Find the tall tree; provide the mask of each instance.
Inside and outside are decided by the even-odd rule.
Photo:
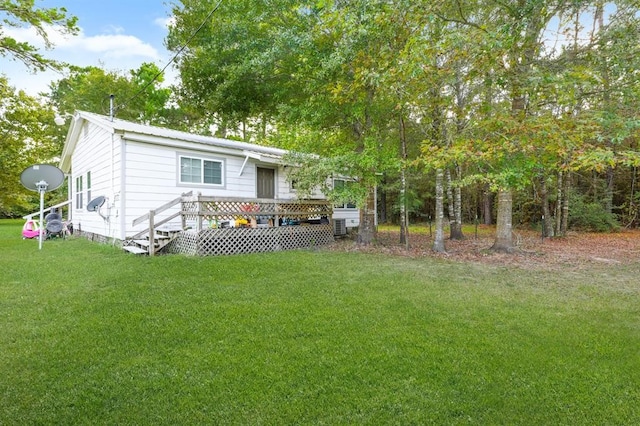
[[[154,125],[163,125],[181,129],[185,124],[182,113],[175,107],[171,106],[169,101],[173,91],[169,88],[160,87],[163,79],[159,69],[155,64],[145,63],[135,70],[131,70],[128,74],[114,71],[106,71],[97,67],[72,67],[70,75],[60,80],[51,83],[49,97],[60,113],[71,113],[76,110],[83,110],[100,114],[108,115],[112,113],[119,118],[142,122]]]
[[[29,165],[41,163],[54,163],[61,151],[61,145],[64,138],[62,129],[54,125],[54,112],[51,106],[10,86],[6,78],[0,76],[0,168],[2,175],[0,182],[0,215],[11,216],[22,214],[30,207],[34,207],[35,196],[20,185],[20,173]]]
[[[375,233],[373,195],[377,180],[390,164],[389,158],[397,160],[400,154],[397,146],[399,128],[392,94],[382,82],[389,74],[391,64],[402,48],[404,29],[397,26],[397,11],[408,15],[410,1],[399,2],[407,11],[388,2],[378,1],[331,2],[323,1],[312,3],[289,0],[280,0],[266,7],[247,0],[222,5],[189,45],[188,52],[180,61],[181,74],[185,93],[189,93],[190,101],[200,109],[212,111],[221,116],[236,116],[245,121],[249,118],[271,117],[276,120],[278,131],[301,134],[305,128],[319,130],[323,136],[315,140],[299,138],[295,148],[350,161],[347,174],[354,177],[360,190],[353,192],[362,214],[358,240],[365,244],[372,241]],[[193,33],[195,24],[200,23],[211,6],[185,0],[182,8],[176,9],[177,23],[169,36],[169,46],[175,49]],[[394,154],[388,155],[391,139],[396,141]],[[344,170],[334,170],[336,175]]]
[[[173,11],[175,22],[170,28],[166,46],[171,50],[184,52],[178,57],[177,64],[181,81],[178,97],[180,105],[186,110],[217,128],[220,136],[241,135],[243,139],[254,139],[255,127],[263,130],[277,112],[281,91],[289,96],[296,91],[287,91],[296,71],[289,66],[298,60],[299,48],[306,38],[308,17],[299,2],[288,0],[277,0],[266,3],[244,0],[220,3],[216,1],[182,0],[180,6],[174,6]]]
[[[544,51],[544,34],[552,18],[562,16],[564,12],[580,7],[581,2],[568,3],[550,0],[527,1],[519,0],[508,2],[477,2],[472,7],[438,11],[439,18],[461,25],[478,36],[478,44],[487,54],[479,57],[472,66],[477,75],[489,76],[498,85],[493,93],[497,98],[489,104],[492,111],[484,125],[479,126],[487,133],[483,137],[490,144],[483,146],[483,152],[490,152],[494,156],[487,163],[494,171],[487,176],[498,193],[498,217],[496,239],[492,247],[496,251],[512,251],[514,247],[512,236],[512,207],[513,191],[530,181],[535,174],[537,159],[532,154],[541,148],[539,138],[531,139],[532,131],[541,122],[537,119],[539,96],[539,81],[545,81],[546,76],[540,66]]]

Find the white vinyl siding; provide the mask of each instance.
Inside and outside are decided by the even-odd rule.
[[[74,209],[72,221],[76,228],[86,232],[120,238],[119,205],[113,205],[117,200],[116,194],[119,193],[120,183],[120,139],[111,135],[103,129],[88,122],[82,129],[71,161],[71,169],[73,176],[73,199]],[[107,196],[107,203],[113,207],[109,212],[111,216],[107,227],[104,219],[96,212],[91,212],[86,210],[87,203],[97,196]]]

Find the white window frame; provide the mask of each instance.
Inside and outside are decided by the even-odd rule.
[[[83,208],[83,176],[81,175],[76,177],[75,182],[75,210],[79,210]]]
[[[91,197],[92,193],[91,188],[92,183],[91,180],[91,172],[87,170],[86,177],[86,184],[85,182],[87,196],[86,197],[86,206],[91,201]]]
[[[357,206],[354,202],[350,203],[346,202],[348,203],[338,204],[334,205],[334,209],[355,210],[357,209]],[[353,181],[348,179],[342,178],[333,178],[333,188],[335,189],[337,180],[338,181],[342,181],[344,186],[348,183],[353,183]]]
[[[226,182],[225,176],[226,172],[226,165],[224,159],[200,156],[189,154],[178,154],[177,167],[177,177],[178,185],[185,186],[197,186],[221,188],[225,186]],[[200,182],[182,181],[182,160],[184,159],[196,160],[200,162]],[[204,183],[204,168],[205,162],[218,163],[220,164],[220,183]]]

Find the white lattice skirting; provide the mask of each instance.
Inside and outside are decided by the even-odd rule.
[[[184,231],[166,247],[165,251],[169,253],[177,253],[190,255],[211,256],[287,250],[313,247],[330,244],[334,241],[332,224],[318,224],[320,225],[296,226],[285,226],[265,228],[241,228],[207,229],[200,231]]]

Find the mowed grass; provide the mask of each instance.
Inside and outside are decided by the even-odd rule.
[[[410,259],[317,250],[206,258],[177,256],[139,257],[81,239],[45,241],[41,252],[36,241],[20,239],[21,221],[0,221],[0,424],[93,424],[245,424],[250,425],[314,424],[567,424],[640,424],[640,263],[613,268],[595,267],[588,271],[536,272],[425,259]]]

